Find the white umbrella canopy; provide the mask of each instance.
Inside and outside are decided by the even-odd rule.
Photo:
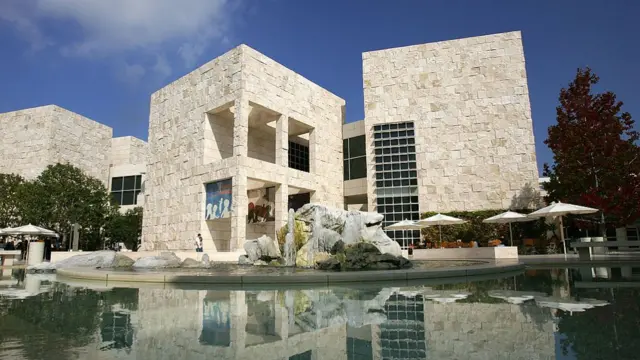
[[[582,206],[559,202],[557,202],[541,209],[535,211],[529,214],[528,217],[538,218],[541,217],[557,216],[561,216],[569,214],[589,214],[594,213],[600,211],[597,209]]]
[[[438,213],[438,214],[432,216],[421,220],[417,221],[417,224],[424,225],[424,226],[437,225],[439,226],[440,238],[440,242],[442,234],[441,227],[443,225],[453,225],[466,223],[465,220],[449,216]]]
[[[43,228],[29,224],[30,225],[21,226],[13,228],[9,228],[3,229],[3,233],[9,235],[24,235],[43,236],[58,237],[58,234],[54,231]]]
[[[567,253],[566,250],[566,245],[564,239],[563,220],[562,216],[570,214],[589,214],[594,213],[600,211],[597,209],[582,206],[559,202],[558,202],[533,212],[527,216],[533,218],[560,216],[560,235],[565,257]]]
[[[405,219],[399,222],[393,224],[386,227],[385,230],[402,230],[403,232],[406,230],[420,230],[425,227],[427,226],[416,223],[415,221]],[[403,238],[403,247],[405,246],[404,241],[404,235]]]
[[[508,211],[483,220],[484,223],[499,223],[503,224],[507,223],[509,224],[510,238],[510,245],[513,246],[513,241],[512,228],[511,223],[516,222],[524,222],[533,221],[534,219],[529,217],[526,215],[510,211]]]

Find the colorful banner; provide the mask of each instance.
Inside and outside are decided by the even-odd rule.
[[[219,181],[205,184],[206,199],[205,214],[205,220],[221,219],[230,217],[232,206],[232,179],[227,179]]]

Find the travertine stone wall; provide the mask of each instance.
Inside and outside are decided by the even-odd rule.
[[[375,171],[372,133],[374,124],[413,121],[416,127],[416,147],[421,211],[473,210],[491,208],[506,208],[526,184],[537,185],[538,176],[523,47],[520,32],[505,33],[369,52],[363,54],[363,68],[366,136],[369,145],[368,166],[369,194],[375,191]],[[369,196],[370,209],[375,202],[375,196]]]
[[[250,177],[274,183],[286,184],[314,191],[312,200],[340,207],[343,201],[342,178],[342,149],[341,130],[344,101],[299,75],[245,45],[241,45],[153,94],[151,101],[149,132],[150,154],[143,229],[143,247],[150,249],[181,249],[191,244],[184,239],[193,239],[198,232],[203,234],[205,250],[240,249],[246,235],[246,178]],[[259,160],[249,157],[249,150],[253,153],[265,144],[257,141],[249,147],[249,116],[253,108],[264,108],[300,122],[314,129],[310,137],[310,147],[316,150],[311,160],[312,174],[304,173],[272,162],[286,157],[276,155],[276,159]],[[232,177],[234,196],[234,211],[231,218],[230,241],[228,232],[204,220],[204,183]],[[232,143],[213,135],[211,131],[217,127],[235,131]],[[223,152],[216,141],[224,142]],[[233,156],[228,155],[231,144]],[[315,168],[323,170],[314,174]],[[279,152],[287,148],[278,147]]]
[[[424,307],[427,347],[429,356],[438,359],[519,360],[555,360],[555,341],[553,323],[549,309],[540,308],[531,303],[526,305],[471,303],[453,303],[443,304],[426,301]],[[523,311],[523,306],[527,306],[528,312]]]
[[[87,174],[97,178],[107,183],[109,167],[112,130],[111,128],[82,116],[54,105],[38,107],[0,114],[0,172],[17,173],[28,178],[35,178],[49,165],[57,163],[69,163],[81,169]]]
[[[127,165],[132,164],[139,164],[146,165],[148,160],[149,150],[148,143],[132,136],[127,136],[123,137],[111,138],[111,151],[110,162],[111,166]]]

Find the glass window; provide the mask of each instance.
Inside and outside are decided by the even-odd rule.
[[[363,135],[352,138],[349,139],[349,157],[352,158],[366,155],[366,144],[365,137],[366,136]]]
[[[343,175],[344,173],[343,179],[345,180],[349,180],[349,162],[348,160],[344,160],[343,169]]]
[[[123,190],[134,190],[136,181],[135,180],[135,176],[125,176],[123,182]]]
[[[121,205],[135,205],[136,203],[135,195],[135,191],[123,191],[122,194],[122,201]]]
[[[366,176],[366,158],[364,157],[360,157],[358,158],[354,158],[349,160],[350,164],[349,168],[350,174],[350,179],[354,179],[365,178]]]
[[[121,177],[116,177],[112,179],[112,185],[111,190],[113,191],[117,191],[122,190],[123,182],[123,178]]]

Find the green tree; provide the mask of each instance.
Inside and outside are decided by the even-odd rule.
[[[114,210],[114,205],[111,204],[109,192],[100,180],[86,175],[78,168],[68,164],[49,165],[33,182],[27,182],[21,187],[19,197],[22,205],[21,210],[23,221],[55,230],[61,234],[71,234],[72,224],[76,223],[81,226],[81,248],[85,250],[95,250],[101,247],[101,230],[107,222],[107,218]]]
[[[104,236],[109,239],[109,244],[115,244],[121,242],[129,249],[136,250],[142,230],[142,224],[143,210],[140,206],[129,210],[123,214],[117,211],[110,215],[104,229]]]
[[[548,128],[548,138],[545,142],[554,153],[554,165],[544,164],[544,175],[551,178],[544,186],[548,193],[547,200],[569,202],[596,208],[602,211],[600,218],[601,231],[604,231],[604,215],[618,226],[625,226],[640,218],[640,148],[637,144],[640,134],[634,130],[634,121],[629,113],[622,111],[622,102],[616,100],[616,94],[609,92],[596,94],[592,93],[592,87],[598,83],[599,79],[590,69],[578,69],[575,80],[561,90],[559,98],[560,104],[557,108],[557,124]]]
[[[18,226],[21,218],[20,211],[20,187],[24,185],[25,181],[21,176],[14,174],[0,174],[0,228]]]

